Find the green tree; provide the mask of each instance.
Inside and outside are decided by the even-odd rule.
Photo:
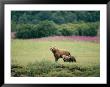
[[[56,24],[52,21],[44,20],[46,21],[41,21],[38,25],[38,37],[44,37],[49,36],[56,35],[57,29],[57,28]]]

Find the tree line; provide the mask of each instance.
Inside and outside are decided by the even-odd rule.
[[[16,37],[21,38],[30,38],[43,37],[55,35],[59,35],[68,36],[72,35],[89,36],[96,36],[99,28],[100,15],[100,11],[12,11],[11,14],[11,29],[12,33],[14,30],[16,33]]]
[[[95,22],[100,20],[100,11],[12,11],[11,13],[11,17],[12,21],[16,22],[17,23],[30,23],[35,24],[40,22],[41,21],[47,20],[52,21],[58,24],[60,24],[72,22],[84,21],[85,22]]]

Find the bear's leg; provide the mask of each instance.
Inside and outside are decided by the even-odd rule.
[[[62,61],[67,62],[65,60]]]
[[[55,58],[55,62],[59,61],[58,60],[58,58]]]

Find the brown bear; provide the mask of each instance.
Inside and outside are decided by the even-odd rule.
[[[74,62],[72,61],[76,62],[76,60],[74,56],[68,56],[64,55],[62,56],[65,63],[66,62]]]
[[[63,55],[70,56],[70,52],[63,50],[58,49],[54,47],[50,48],[50,49],[54,55],[55,59],[56,63],[57,62],[59,58],[64,58],[62,57]]]
[[[76,60],[74,56],[71,56],[71,60],[75,62],[76,62]]]
[[[62,58],[63,56],[63,61],[66,62],[70,62],[70,56],[63,55]]]

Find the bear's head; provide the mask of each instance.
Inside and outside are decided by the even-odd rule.
[[[50,50],[54,53],[55,53],[57,49],[55,47],[51,47]]]

